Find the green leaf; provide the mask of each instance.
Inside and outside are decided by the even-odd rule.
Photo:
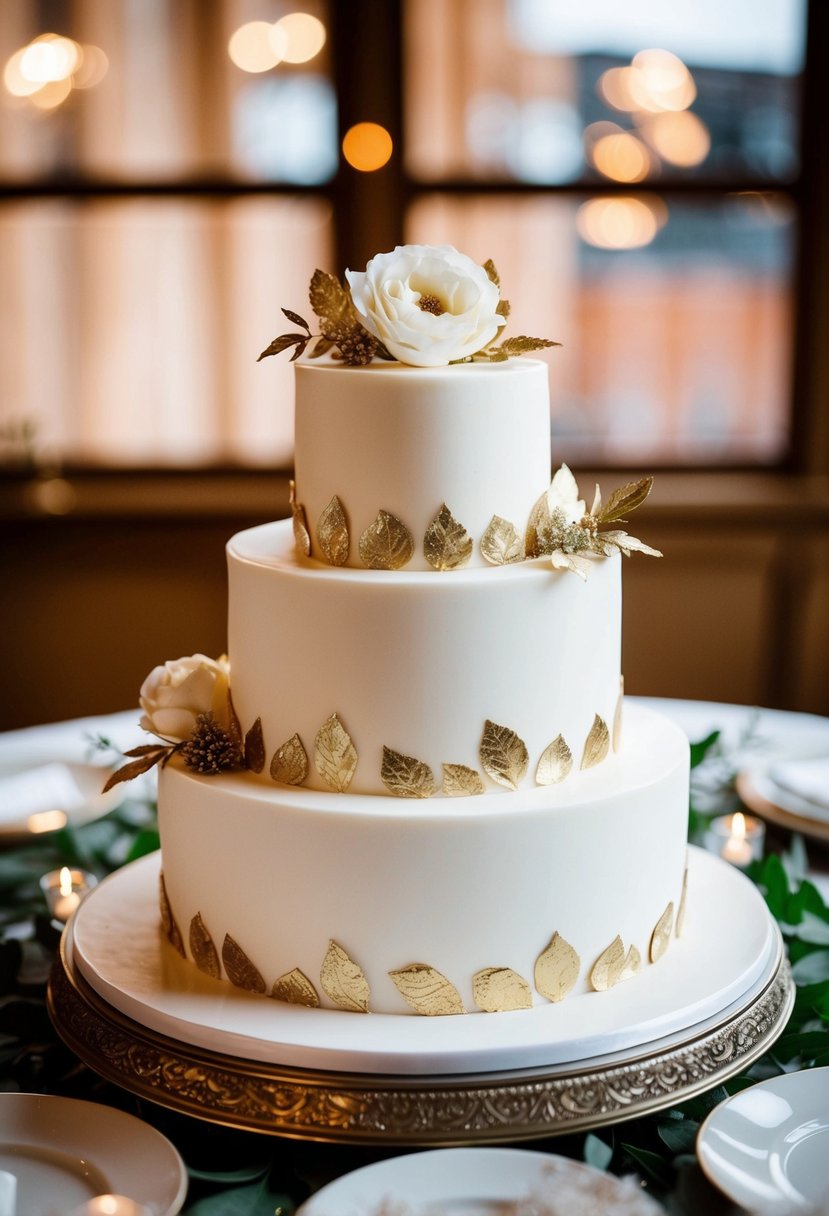
[[[797,1057],[806,1058],[812,1058],[815,1053],[829,1050],[829,1029],[819,1031],[809,1031],[797,1033],[785,1034],[778,1040],[774,1047],[775,1053],[780,1059],[787,1061]]]
[[[667,1187],[671,1178],[671,1167],[662,1156],[648,1150],[643,1149],[623,1141],[622,1148],[639,1168],[639,1172],[656,1183],[661,1187]]]
[[[802,942],[814,945],[829,946],[829,923],[813,913],[808,911],[803,911],[799,923],[789,923],[781,922],[780,927],[785,936],[793,937]]]
[[[792,965],[792,973],[796,983],[801,984],[809,984],[829,979],[829,950],[817,950],[803,957]]]
[[[761,868],[758,884],[763,892],[770,911],[777,920],[781,919],[784,915],[789,893],[788,879],[782,862],[777,855],[771,854],[764,861]]]
[[[157,851],[160,847],[160,837],[157,829],[145,828],[136,835],[126,853],[125,864]]]
[[[225,1171],[215,1171],[201,1170],[188,1166],[188,1174],[191,1179],[225,1185],[236,1184],[237,1187],[244,1183],[259,1182],[267,1175],[271,1167],[271,1162],[269,1158],[267,1161],[250,1164],[235,1170]]]
[[[783,864],[790,882],[793,886],[805,878],[808,868],[808,857],[804,841],[801,835],[794,833],[791,838],[788,850],[782,854]]]
[[[613,1157],[613,1148],[593,1133],[587,1133],[583,1148],[583,1158],[586,1164],[602,1171],[607,1170]]]
[[[713,731],[704,739],[696,743],[691,743],[690,748],[690,764],[692,769],[698,767],[706,757],[709,752],[719,740],[722,732],[718,729]]]
[[[666,1121],[660,1123],[657,1129],[660,1139],[673,1154],[684,1153],[693,1151],[699,1126],[697,1120],[671,1118]]]

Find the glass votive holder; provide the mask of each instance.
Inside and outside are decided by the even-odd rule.
[[[709,824],[705,834],[704,843],[707,850],[712,852],[741,869],[747,868],[752,861],[762,859],[765,837],[765,825],[759,818],[739,812],[714,818]]]
[[[87,894],[97,883],[95,876],[81,869],[62,867],[61,869],[48,872],[40,879],[40,886],[47,904],[51,920],[65,924]]]

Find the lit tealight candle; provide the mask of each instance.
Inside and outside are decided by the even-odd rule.
[[[52,919],[65,924],[88,892],[97,883],[95,877],[85,871],[64,866],[58,871],[52,871],[41,877],[40,884]]]
[[[746,868],[752,861],[762,858],[765,830],[765,826],[759,819],[736,811],[733,815],[722,816],[712,820],[706,833],[706,846],[710,851],[717,852],[723,859],[740,868]]]

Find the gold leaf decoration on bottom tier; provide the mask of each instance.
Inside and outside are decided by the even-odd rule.
[[[606,758],[610,745],[610,737],[607,725],[597,713],[585,742],[580,768],[584,770],[596,766]]]
[[[671,900],[654,928],[650,943],[649,956],[651,963],[657,962],[664,954],[670,943],[673,926],[674,905]]]
[[[555,1003],[564,999],[574,986],[578,978],[580,967],[580,959],[575,949],[556,931],[546,948],[537,958],[534,970],[534,980],[537,991],[548,1000]]]
[[[270,996],[277,1001],[309,1007],[316,1008],[320,1006],[319,997],[313,984],[301,970],[295,968],[290,972],[278,977],[273,985]]]
[[[639,972],[642,964],[641,953],[635,945],[631,945],[628,949],[622,967],[619,977],[619,981],[623,981],[633,976]]]
[[[434,793],[435,787],[434,776],[429,766],[423,762],[384,746],[381,773],[381,779],[386,787],[394,796],[408,798],[428,798]]]
[[[444,794],[451,797],[478,795],[485,793],[484,783],[476,770],[460,764],[443,764],[442,769],[442,786]]]
[[[415,963],[404,968],[389,972],[390,977],[401,994],[416,1013],[427,1016],[442,1016],[466,1013],[461,997],[457,990],[443,974],[427,964]]]
[[[625,962],[626,956],[621,937],[617,935],[612,942],[602,953],[596,961],[591,971],[590,978],[591,985],[595,991],[604,991],[610,989],[619,981]]]
[[[568,776],[572,769],[573,761],[572,753],[563,736],[559,734],[547,747],[540,758],[537,767],[535,780],[538,785],[546,786],[560,783]]]
[[[368,983],[362,970],[337,943],[331,940],[321,967],[320,976],[320,984],[325,993],[339,1008],[355,1012],[367,1013],[370,991]]]
[[[168,941],[182,957],[186,959],[186,952],[181,934],[172,911],[167,892],[163,872],[159,873],[159,898],[160,912],[163,932]]]
[[[511,968],[486,968],[473,975],[473,1000],[485,1012],[502,1012],[532,1008],[532,993],[528,982]]]
[[[261,773],[264,769],[266,757],[261,717],[257,717],[254,723],[248,731],[245,737],[244,746],[245,765],[247,769],[256,773]]]
[[[511,564],[525,559],[524,541],[513,524],[497,515],[494,514],[481,539],[480,546],[481,554],[488,563],[495,565]]]
[[[515,791],[528,770],[529,759],[526,745],[515,732],[508,728],[486,720],[480,747],[480,758],[483,769],[495,782]]]
[[[380,510],[374,521],[360,536],[359,545],[360,558],[364,565],[372,569],[395,570],[402,568],[410,561],[414,553],[414,540],[408,528],[394,515],[384,510]]]
[[[212,977],[217,979],[221,977],[221,969],[218,952],[211,936],[199,912],[191,920],[189,932],[189,942],[192,958],[199,970]]]
[[[293,531],[296,548],[302,556],[309,557],[311,553],[311,540],[304,508],[301,504],[296,501],[295,490],[295,483],[292,479],[289,483],[289,500],[291,508]]]
[[[676,917],[675,928],[674,932],[677,938],[681,937],[684,927],[686,908],[688,881],[688,869],[686,868],[684,872],[681,895]]]
[[[222,945],[222,959],[227,977],[234,986],[249,991],[262,994],[266,992],[266,984],[261,974],[240,946],[231,935],[226,934]]]
[[[622,735],[623,712],[624,692],[624,677],[620,675],[620,685],[618,697],[614,714],[612,733],[612,748],[615,754],[620,750]]]
[[[437,571],[448,571],[460,568],[469,563],[473,549],[473,541],[461,523],[454,518],[447,505],[443,503],[440,509],[430,523],[425,534],[423,543],[424,555],[429,564]]]
[[[327,562],[334,566],[342,566],[347,562],[350,545],[350,538],[347,520],[343,506],[337,495],[334,495],[320,516],[317,527],[317,537],[320,548]]]
[[[270,766],[270,776],[276,782],[289,785],[301,785],[307,777],[309,768],[308,756],[298,734],[294,734],[291,738],[281,745],[273,755]]]
[[[326,721],[316,735],[314,758],[316,768],[320,776],[328,786],[338,792],[345,792],[350,784],[356,769],[358,756],[350,737],[335,712]]]

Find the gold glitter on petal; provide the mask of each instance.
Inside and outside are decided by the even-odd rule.
[[[293,969],[292,971],[281,976],[274,982],[270,995],[273,999],[287,1003],[313,1008],[318,1008],[320,1004],[319,997],[313,984],[301,970]]]
[[[444,764],[442,768],[443,780],[442,786],[444,794],[453,797],[458,796],[479,795],[485,792],[484,784],[478,772],[464,765],[456,764]]]
[[[162,928],[166,938],[182,957],[186,959],[186,952],[181,934],[172,911],[167,892],[163,872],[159,874],[159,899]]]
[[[540,994],[552,1002],[559,1002],[571,991],[578,978],[580,967],[579,956],[575,949],[555,931],[549,944],[536,960],[534,972],[535,987]]]
[[[532,1008],[532,993],[528,982],[511,968],[487,968],[476,973],[473,977],[473,1000],[485,1012],[502,1012]]]
[[[349,531],[346,516],[339,498],[335,494],[320,516],[317,528],[317,537],[320,548],[327,562],[334,566],[342,566],[347,562],[350,545]]]
[[[618,753],[621,745],[624,691],[624,677],[620,675],[620,687],[614,715],[612,734],[612,748],[614,753]]]
[[[525,559],[524,542],[513,524],[498,515],[494,515],[485,531],[480,543],[481,553],[485,560],[494,565],[511,564]]]
[[[683,877],[681,896],[676,918],[675,929],[675,936],[680,939],[684,927],[688,881],[688,871],[686,867]]]
[[[480,747],[480,757],[482,766],[487,775],[500,785],[516,790],[527,771],[529,760],[527,749],[524,743],[517,734],[508,728],[486,720]]]
[[[405,968],[389,972],[390,977],[403,997],[418,1014],[429,1016],[441,1016],[462,1014],[466,1012],[457,989],[438,971],[427,964],[415,963]]]
[[[547,747],[539,760],[536,772],[536,784],[544,786],[560,783],[567,777],[572,769],[573,761],[572,754],[569,747],[560,733]]]
[[[610,735],[606,723],[597,713],[591,728],[586,739],[580,767],[583,770],[591,768],[602,762],[607,756],[610,746]]]
[[[245,767],[256,773],[261,773],[264,769],[266,757],[261,718],[258,717],[246,735],[244,745]]]
[[[428,562],[435,570],[444,571],[452,570],[465,566],[470,560],[473,549],[473,542],[466,530],[452,515],[445,502],[428,527],[424,537],[424,554]]]
[[[590,983],[595,991],[604,991],[613,987],[619,980],[625,963],[626,955],[621,938],[617,935],[611,944],[602,953],[596,961],[590,973]]]
[[[295,483],[292,479],[289,484],[289,499],[291,508],[293,529],[295,544],[299,552],[306,557],[311,555],[311,540],[304,507],[296,501],[295,492]]]
[[[308,775],[309,765],[308,756],[298,734],[294,735],[279,747],[272,758],[270,768],[270,775],[273,780],[282,784],[299,785],[303,783]]]
[[[222,948],[222,959],[227,977],[234,986],[249,991],[262,994],[266,992],[266,985],[262,976],[241,947],[230,935],[226,933]]]
[[[548,493],[546,489],[534,505],[531,511],[526,530],[525,539],[525,553],[528,558],[536,557],[541,554],[541,546],[538,533],[550,524],[550,515]]]
[[[641,969],[642,961],[640,952],[635,945],[631,945],[626,954],[619,977],[619,981],[623,981],[638,973]]]
[[[369,985],[361,968],[352,960],[344,949],[331,939],[320,972],[320,983],[323,990],[332,1002],[340,1008],[355,1012],[367,1013],[370,994]]]
[[[316,735],[314,757],[315,766],[320,776],[328,786],[338,792],[345,792],[350,784],[357,766],[358,756],[350,737],[335,712],[326,721]]]
[[[409,530],[399,519],[384,510],[380,510],[375,520],[362,534],[359,541],[359,549],[360,557],[364,565],[372,569],[395,570],[402,568],[410,561],[414,553],[414,540]]]
[[[212,977],[217,979],[221,977],[221,969],[218,952],[199,912],[191,920],[189,932],[189,942],[192,958],[199,970]]]
[[[381,773],[381,779],[388,790],[395,796],[409,798],[428,798],[434,793],[435,787],[434,776],[430,767],[423,762],[384,746]]]
[[[655,963],[664,955],[670,943],[673,926],[674,905],[671,900],[656,925],[652,934],[649,951],[649,956],[651,963]]]

